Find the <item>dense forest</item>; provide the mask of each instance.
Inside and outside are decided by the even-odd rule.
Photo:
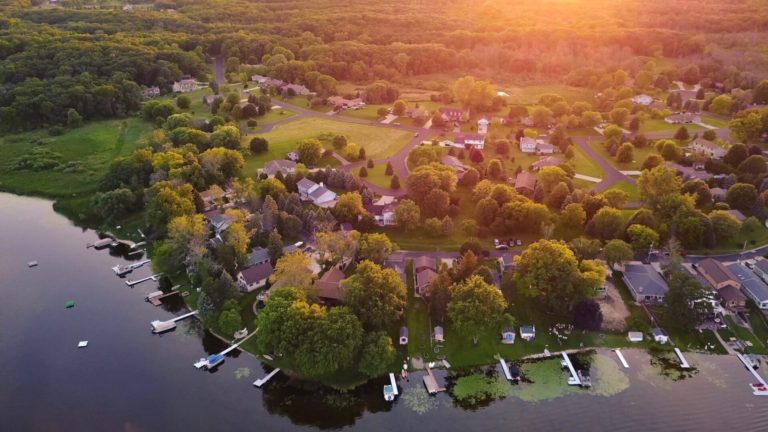
[[[4,128],[23,129],[65,123],[70,108],[86,119],[124,115],[137,110],[141,86],[159,86],[165,94],[174,82],[187,74],[203,82],[212,78],[208,63],[213,55],[241,64],[255,65],[287,81],[304,83],[307,71],[361,84],[383,79],[442,91],[445,82],[470,71],[475,77],[521,83],[558,80],[579,86],[600,87],[599,77],[620,68],[634,76],[650,59],[673,71],[694,64],[698,70],[680,78],[693,83],[705,77],[732,87],[752,88],[767,68],[763,54],[768,27],[768,5],[754,1],[676,0],[660,3],[596,0],[553,0],[513,5],[503,1],[456,1],[404,2],[400,0],[338,2],[331,0],[310,1],[170,0],[136,4],[102,0],[64,0],[54,7],[40,0],[4,0],[0,6],[0,116]]]

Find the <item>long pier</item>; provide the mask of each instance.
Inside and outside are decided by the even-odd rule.
[[[257,387],[261,387],[265,384],[281,370],[277,368],[276,368],[268,374],[268,375],[261,379],[257,379],[257,380],[253,382],[253,385]]]
[[[232,351],[238,348],[238,347],[257,332],[255,330],[246,336],[236,343],[233,344],[219,353],[214,355],[212,355],[207,358],[202,358],[197,362],[192,365],[199,369],[209,367],[211,366],[208,360],[214,358],[223,358],[227,354]]]
[[[686,369],[690,368],[690,366],[679,348],[675,347],[674,350],[677,356],[679,357],[680,361],[680,367],[684,369]]]
[[[176,322],[197,314],[199,312],[196,310],[186,314],[164,321],[156,320],[151,322],[151,325],[153,333],[160,333],[174,329],[176,326]]]
[[[121,276],[143,266],[151,261],[150,259],[146,259],[141,261],[124,266],[119,265],[112,267],[112,269],[116,275]]]
[[[758,390],[754,385],[750,385],[754,395],[763,396],[768,396],[768,385],[764,379],[760,376],[754,368],[751,362],[746,359],[743,354],[737,353],[735,354],[739,359],[761,385],[764,390]]]
[[[512,377],[510,372],[508,366],[503,358],[500,358],[500,363],[505,376],[507,380],[511,381]]]
[[[130,287],[132,287],[136,285],[144,282],[150,280],[157,281],[158,277],[162,276],[162,273],[158,273],[138,280],[129,280],[124,283]]]
[[[615,349],[614,351],[622,364],[624,368],[629,368],[629,366],[626,360],[620,350],[621,349]]]
[[[396,397],[399,393],[397,386],[396,379],[394,373],[389,373],[390,382],[392,387],[392,391]]]
[[[562,356],[566,365],[570,372],[571,376],[568,380],[568,385],[582,385],[581,381],[574,367],[571,362],[569,357],[567,353],[563,352]]]

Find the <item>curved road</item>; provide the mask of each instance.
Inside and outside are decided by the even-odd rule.
[[[595,185],[593,189],[597,192],[600,192],[609,188],[617,182],[624,181],[634,185],[636,184],[636,180],[622,173],[601,155],[590,146],[588,142],[588,137],[581,136],[577,137],[572,137],[572,141],[604,170],[603,180]]]

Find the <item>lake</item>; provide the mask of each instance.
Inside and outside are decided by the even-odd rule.
[[[544,383],[522,384],[504,399],[481,404],[458,405],[447,392],[425,398],[418,376],[403,384],[406,392],[392,404],[382,401],[383,378],[349,393],[342,393],[305,383],[291,381],[280,373],[261,390],[251,384],[269,370],[248,354],[234,352],[214,373],[199,371],[191,365],[200,358],[225,348],[222,342],[206,333],[194,318],[179,322],[176,330],[162,335],[151,334],[150,321],[184,313],[180,298],[156,308],[143,299],[158,286],[152,281],[130,288],[110,268],[129,261],[109,250],[87,249],[85,245],[99,239],[94,231],[80,229],[53,210],[51,201],[0,193],[0,344],[3,353],[0,370],[0,431],[172,431],[251,430],[274,431],[315,429],[394,430],[411,431],[523,430],[700,431],[729,429],[743,431],[768,430],[768,398],[753,397],[747,386],[754,380],[735,357],[686,354],[697,370],[691,377],[675,381],[650,364],[652,356],[640,350],[624,350],[631,369],[622,369],[611,351],[598,351],[593,374],[599,380],[603,370],[620,375],[625,385],[604,396],[594,391],[577,391],[557,385],[546,387],[551,394],[543,394]],[[147,265],[127,276],[132,279],[152,274]],[[27,261],[38,260],[39,267],[27,268]],[[88,348],[76,348],[81,339],[89,342]],[[73,309],[64,308],[66,301],[76,301]]]

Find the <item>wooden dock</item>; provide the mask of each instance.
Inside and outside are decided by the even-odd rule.
[[[128,280],[124,283],[130,287],[131,287],[149,280],[157,281],[157,280],[161,275],[162,277],[162,273],[158,273],[138,280]]]
[[[429,394],[433,395],[437,393],[446,391],[446,389],[442,387],[439,387],[431,369],[428,366],[426,370],[428,374],[423,377],[423,381],[427,390]]]
[[[624,368],[629,368],[629,366],[626,360],[620,350],[621,349],[615,349],[616,354],[622,364]]]
[[[155,296],[149,297],[147,297],[147,301],[154,306],[158,306],[162,304],[161,300],[166,297],[167,297],[181,293],[181,291],[177,290],[172,290],[172,291]]]
[[[254,381],[253,385],[260,388],[261,387],[265,384],[280,371],[280,368],[276,368],[266,376],[262,379],[258,379]]]
[[[675,347],[674,350],[676,354],[680,360],[680,367],[684,369],[686,369],[690,368],[690,366],[679,348]]]

